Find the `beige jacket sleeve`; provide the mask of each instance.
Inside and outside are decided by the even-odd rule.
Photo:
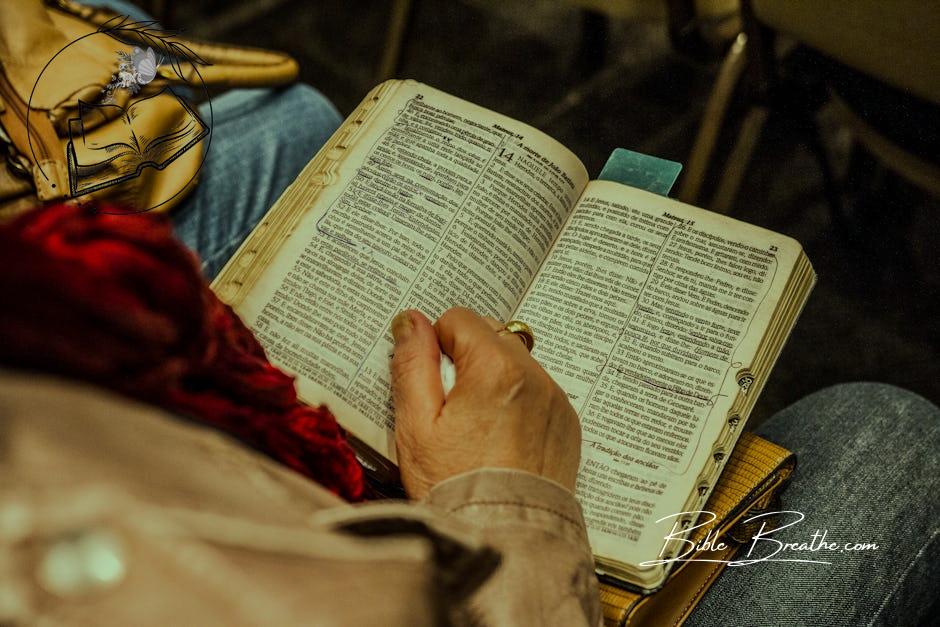
[[[113,625],[377,625],[599,625],[601,619],[596,582],[580,509],[570,492],[552,482],[521,472],[488,469],[457,476],[435,487],[425,503],[383,502],[350,506],[323,489],[218,432],[86,386],[0,371],[0,624]]]
[[[454,517],[475,527],[485,543],[495,548],[501,556],[500,568],[483,585],[470,601],[471,607],[486,625],[601,625],[597,582],[581,510],[570,491],[555,482],[521,471],[494,469],[483,469],[452,478],[435,487],[427,500],[428,504],[443,516]]]

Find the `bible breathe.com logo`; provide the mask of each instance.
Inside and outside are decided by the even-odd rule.
[[[702,562],[723,563],[733,567],[747,566],[759,563],[786,562],[831,565],[834,556],[879,550],[875,542],[837,540],[831,537],[827,529],[818,529],[802,538],[782,540],[777,535],[792,535],[779,533],[799,524],[807,518],[802,512],[791,510],[762,512],[737,523],[736,529],[755,529],[749,533],[750,537],[742,542],[739,534],[735,540],[719,538],[716,529],[710,527],[718,518],[715,513],[704,510],[677,513],[658,519],[657,523],[674,520],[672,530],[664,536],[665,543],[658,559],[644,562],[640,566],[649,566],[681,562]],[[724,557],[733,545],[741,544],[740,549],[729,558]],[[698,523],[690,527],[681,522],[698,518]],[[703,538],[694,532],[699,529],[708,529]]]
[[[35,146],[42,145],[35,127],[47,113],[38,103],[46,94],[78,93],[77,102],[64,104],[65,117],[60,120],[50,114],[56,133],[63,138],[69,188],[67,197],[106,200],[132,204],[134,212],[145,212],[173,202],[195,183],[211,141],[212,103],[198,67],[210,64],[171,34],[157,28],[154,21],[135,21],[121,14],[65,45],[47,62],[35,80],[27,108],[26,135],[38,175],[49,181],[48,164],[36,153]],[[209,119],[208,124],[186,100],[195,94],[203,95]],[[95,88],[94,81],[107,79],[111,81]],[[100,60],[100,70],[91,66]]]

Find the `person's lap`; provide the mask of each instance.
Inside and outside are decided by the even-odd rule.
[[[922,398],[899,388],[876,383],[843,384],[814,393],[773,416],[756,430],[760,435],[797,453],[797,469],[783,497],[782,509],[800,511],[806,519],[771,536],[783,542],[810,542],[813,532],[827,530],[826,543],[874,542],[878,550],[789,553],[778,557],[830,561],[830,565],[788,562],[762,563],[726,569],[690,617],[689,625],[825,624],[830,625],[922,625],[936,596],[940,575],[940,501],[936,498],[940,480],[940,410]]]

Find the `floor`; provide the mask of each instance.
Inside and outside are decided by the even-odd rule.
[[[779,120],[771,118],[746,177],[733,216],[793,236],[803,244],[818,273],[818,285],[763,394],[753,420],[760,420],[814,390],[843,381],[881,381],[902,385],[940,403],[940,265],[936,249],[940,203],[890,176],[863,198],[849,189],[843,195],[849,219],[847,228],[837,228],[825,198],[819,169],[809,149]],[[534,125],[572,148],[595,175],[613,148],[623,147],[678,161],[686,161],[719,64],[691,61],[672,51],[663,24],[654,20],[615,21],[611,24],[606,61],[590,74],[575,70],[580,41],[579,13],[556,0],[518,3],[487,0],[417,1],[411,31],[404,47],[399,76],[413,78]],[[195,36],[287,50],[301,60],[302,79],[320,89],[346,114],[373,85],[389,12],[387,1],[361,0],[353,12],[345,0],[257,0],[243,3],[201,2],[176,8],[175,27]],[[827,146],[838,166],[847,146],[847,136],[823,117]]]

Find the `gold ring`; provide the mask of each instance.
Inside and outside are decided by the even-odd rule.
[[[528,324],[517,320],[513,320],[506,323],[502,328],[497,331],[498,335],[509,333],[513,334],[520,338],[530,353],[534,347],[535,343],[534,334]]]

